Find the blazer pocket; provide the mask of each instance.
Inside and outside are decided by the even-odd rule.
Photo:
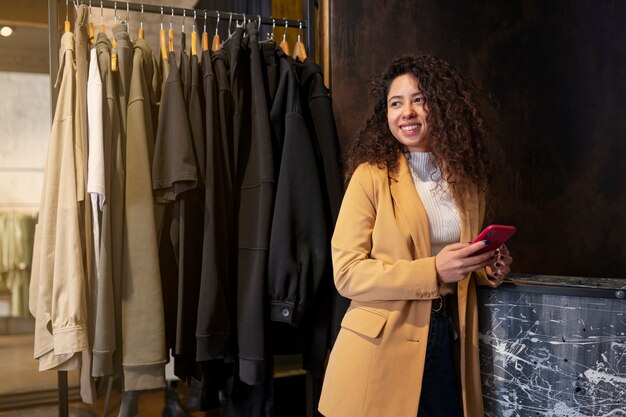
[[[344,328],[352,331],[369,338],[375,338],[379,337],[387,320],[387,315],[382,314],[379,312],[360,307],[355,307],[346,312],[342,321],[341,326]]]

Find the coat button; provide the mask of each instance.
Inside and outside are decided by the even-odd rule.
[[[290,312],[289,309],[285,308],[284,307],[281,311],[281,315],[285,318],[290,316]]]

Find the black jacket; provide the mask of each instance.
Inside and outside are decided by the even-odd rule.
[[[285,55],[280,58],[280,72],[278,88],[271,110],[270,116],[280,151],[280,161],[275,205],[271,233],[269,259],[269,289],[271,308],[271,319],[299,326],[305,314],[310,307],[323,277],[328,258],[328,234],[324,209],[324,198],[314,143],[309,133],[301,104],[298,80],[294,69]]]
[[[264,308],[266,304],[265,294],[270,227],[274,198],[274,178],[270,127],[257,36],[257,22],[248,23],[248,47],[238,44],[231,44],[229,53],[238,54],[231,57],[231,86],[233,97],[237,97],[235,104],[235,133],[237,148],[237,169],[238,187],[237,210],[238,215],[237,226],[238,246],[237,257],[237,335],[239,359],[239,379],[250,385],[262,383],[265,375],[265,332],[266,314]],[[240,72],[234,74],[233,61],[236,57]],[[249,62],[249,77],[244,77],[246,60]],[[237,76],[241,77],[236,84],[232,81]],[[238,119],[242,125],[236,127]],[[245,103],[248,98],[250,107]],[[232,41],[238,41],[236,36]]]
[[[321,68],[309,58],[304,62],[290,61],[298,74],[303,112],[315,147],[319,171],[321,175],[322,189],[328,241],[326,247],[328,254],[323,276],[314,300],[307,325],[309,342],[308,348],[304,353],[304,365],[314,377],[322,378],[326,356],[338,332],[342,318],[349,304],[348,300],[339,295],[334,285],[330,249],[330,240],[339,211],[344,192],[339,143],[329,90],[325,86]]]

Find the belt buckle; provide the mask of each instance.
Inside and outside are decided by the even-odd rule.
[[[440,294],[437,299],[433,299],[432,302],[431,308],[432,312],[437,313],[441,312],[443,310],[444,304],[444,300],[443,298]]]

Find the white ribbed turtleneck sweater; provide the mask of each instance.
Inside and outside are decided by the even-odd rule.
[[[432,163],[432,154],[428,152],[410,152],[407,159],[416,189],[428,216],[430,230],[431,250],[433,256],[439,253],[445,245],[460,242],[460,216],[452,195],[445,180],[442,176],[440,169]]]

